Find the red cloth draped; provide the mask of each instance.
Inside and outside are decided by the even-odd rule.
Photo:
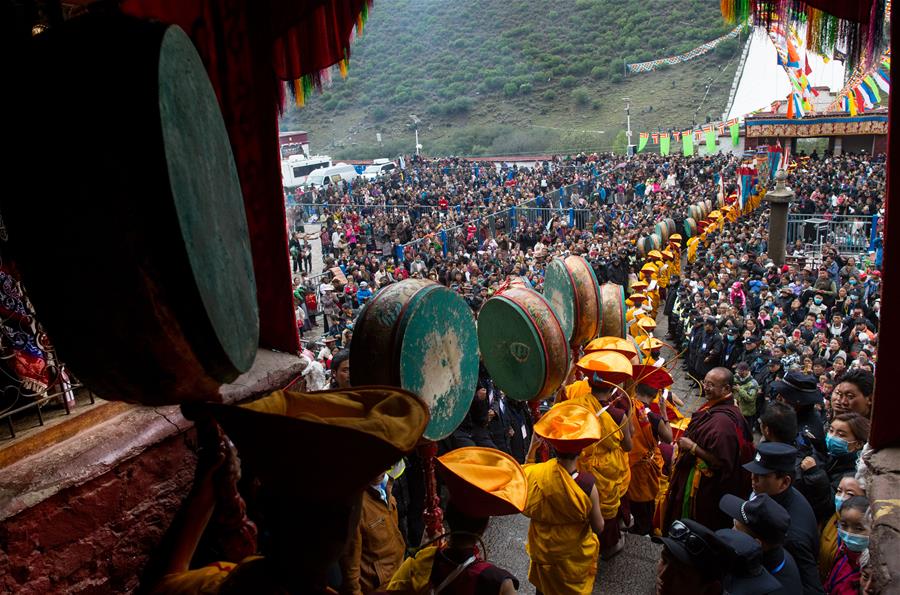
[[[190,35],[204,63],[218,97],[231,142],[242,188],[250,233],[260,312],[260,345],[287,352],[297,352],[299,348],[292,297],[284,202],[279,157],[277,116],[282,96],[280,79],[291,80],[307,74],[314,74],[347,56],[351,33],[366,0],[159,0],[123,0],[122,9],[127,14],[179,25]]]

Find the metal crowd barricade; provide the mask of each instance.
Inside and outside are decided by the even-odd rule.
[[[877,236],[877,216],[865,215],[838,215],[817,213],[811,214],[789,213],[788,218],[787,235],[788,253],[798,240],[804,245],[804,251],[809,254],[819,254],[826,244],[836,247],[841,256],[858,256],[872,250]]]

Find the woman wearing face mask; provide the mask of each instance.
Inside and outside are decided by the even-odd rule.
[[[840,519],[838,527],[839,546],[832,570],[824,585],[826,595],[855,595],[859,593],[859,587],[861,579],[860,566],[860,557],[863,552],[868,549],[871,529],[867,514],[869,506],[869,500],[864,496],[855,496],[843,501],[840,510]]]
[[[835,490],[834,501],[834,513],[824,524],[821,531],[819,556],[818,561],[820,576],[824,584],[831,573],[838,549],[838,529],[840,521],[840,510],[843,502],[853,497],[866,496],[865,485],[862,479],[857,479],[853,473],[846,473]]]
[[[845,473],[854,471],[859,453],[868,439],[870,426],[869,420],[858,413],[850,412],[837,414],[832,421],[826,436],[826,446],[829,455],[829,459],[826,464],[826,469],[832,484],[836,489]]]

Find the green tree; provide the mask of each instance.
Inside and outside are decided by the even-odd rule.
[[[516,95],[518,91],[518,86],[513,82],[509,82],[504,85],[503,89],[504,93],[507,97],[512,97]]]
[[[581,106],[587,105],[590,99],[590,93],[588,89],[584,87],[578,87],[572,91],[571,95],[574,100],[576,105]]]

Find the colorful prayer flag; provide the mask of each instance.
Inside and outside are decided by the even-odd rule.
[[[739,124],[736,122],[730,125],[730,130],[733,147],[737,147],[739,143]]]
[[[705,132],[706,148],[707,152],[711,154],[716,152],[716,135],[715,131],[711,125]]]
[[[652,132],[651,137],[653,144],[658,144],[659,142],[659,133],[653,133]]]
[[[638,152],[641,152],[645,147],[647,143],[650,135],[646,132],[641,132],[639,136]]]
[[[670,151],[670,137],[668,133],[664,133],[660,135],[660,154],[664,156],[669,155]]]
[[[682,148],[684,156],[694,156],[693,139],[693,135],[691,131],[686,131],[682,133]]]

